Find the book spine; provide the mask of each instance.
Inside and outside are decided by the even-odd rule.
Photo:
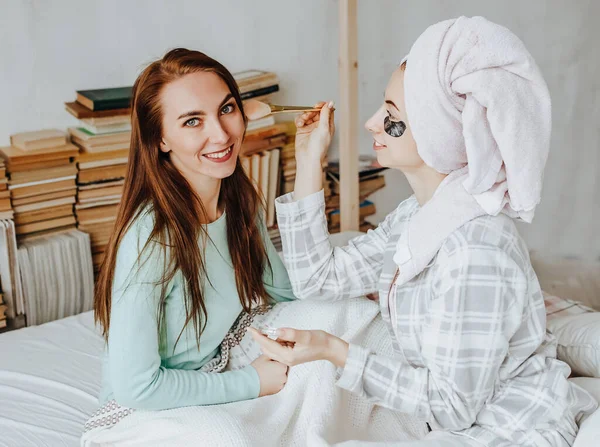
[[[261,96],[279,91],[279,85],[272,85],[274,86],[267,87],[260,89],[251,91],[244,93],[241,94],[241,99],[244,100]]]
[[[92,111],[101,111],[117,109],[122,109],[129,108],[130,104],[130,98],[125,98],[123,99],[116,99],[98,100],[92,101],[93,107]]]

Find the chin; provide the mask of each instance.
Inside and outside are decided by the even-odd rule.
[[[223,179],[231,176],[235,171],[237,163],[237,157],[233,157],[221,166],[211,167],[210,172],[207,174],[214,178]]]
[[[377,152],[376,153],[376,157],[378,162],[382,167],[389,168],[390,166],[390,164],[388,158],[385,153],[381,150]]]
[[[232,164],[231,168],[226,171],[228,172],[224,172],[220,179],[223,179],[231,176],[234,174],[236,166],[235,164]]]

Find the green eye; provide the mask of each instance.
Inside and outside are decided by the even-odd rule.
[[[227,114],[232,113],[235,109],[234,105],[232,104],[228,104],[224,106],[221,111],[223,115],[224,114]]]
[[[184,125],[188,127],[195,127],[199,125],[200,123],[199,119],[197,118],[193,118],[187,121],[186,121]]]

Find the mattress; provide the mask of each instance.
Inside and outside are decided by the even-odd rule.
[[[101,356],[104,342],[99,332],[94,326],[92,311],[45,324],[10,332],[0,335],[0,446],[20,447],[35,446],[78,446],[84,422],[97,408],[101,382]]]

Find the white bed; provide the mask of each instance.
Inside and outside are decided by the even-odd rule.
[[[77,446],[83,424],[89,415],[97,409],[101,378],[101,357],[103,342],[99,332],[94,326],[92,312],[87,313],[38,326],[11,332],[0,335],[0,446],[20,447]],[[573,282],[571,263],[556,270],[556,264],[546,265],[534,262],[541,282],[551,289],[577,286],[583,284],[581,280]],[[590,447],[599,445],[600,433],[600,409],[582,424],[575,447]],[[592,393],[600,400],[600,379],[580,378],[574,380]],[[341,244],[357,233],[349,232],[345,235],[335,235],[335,243]],[[595,308],[600,304],[600,288],[591,293],[598,299]],[[559,277],[560,273],[571,274],[569,281]],[[593,281],[598,282],[597,273],[591,276]]]
[[[0,445],[13,447],[78,446],[84,420],[98,408],[97,397],[100,391],[102,338],[94,328],[92,312],[86,313],[41,325],[10,332],[0,335]]]

